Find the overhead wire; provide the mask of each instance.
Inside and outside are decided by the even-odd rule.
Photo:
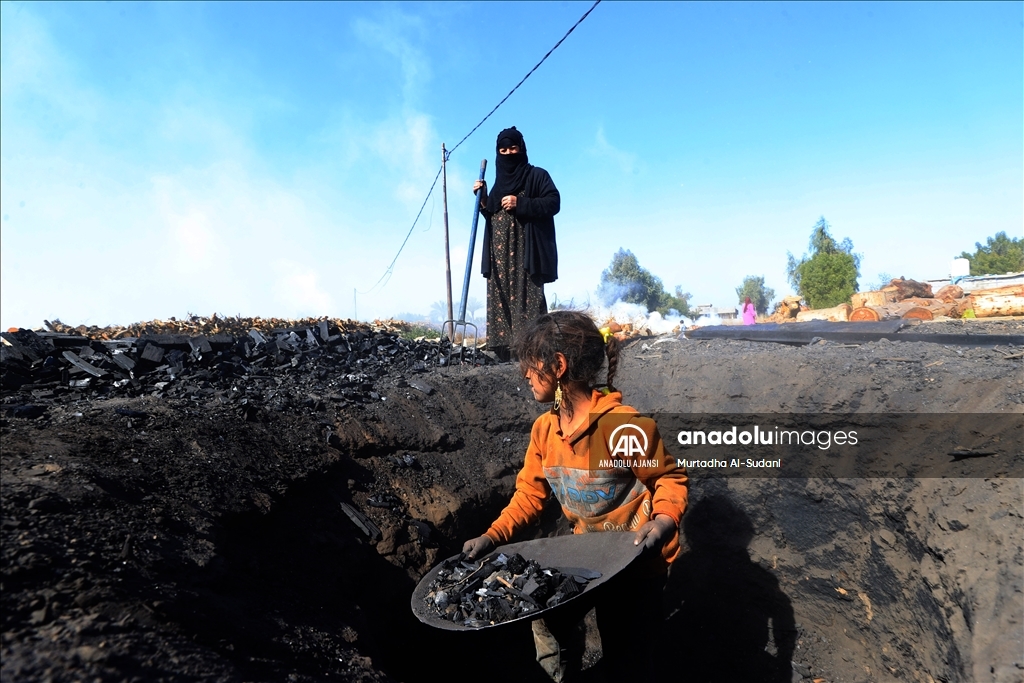
[[[436,185],[437,181],[441,174],[442,168],[439,168],[431,186],[415,218],[411,227],[393,260],[379,280],[368,290],[359,292],[362,294],[367,294],[373,291],[385,278],[390,279],[394,266],[408,241]]]
[[[541,65],[587,17],[597,6],[602,0],[597,0],[547,53],[543,57],[478,124],[447,152],[449,159],[451,154],[477,130],[489,118],[494,114],[497,110]]]
[[[504,97],[497,103],[487,115],[450,149],[445,151],[445,161],[449,160],[452,153],[485,123],[548,58],[589,15],[603,0],[596,0],[593,4],[562,37]],[[361,294],[368,294],[377,288],[382,282],[386,284],[393,272],[394,267],[397,261],[413,232],[426,204],[435,188],[444,166],[443,164],[439,168],[424,200],[412,224],[395,257],[379,280],[366,291],[360,291]]]

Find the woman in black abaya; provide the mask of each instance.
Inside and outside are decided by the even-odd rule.
[[[484,182],[476,181],[474,192],[484,187],[481,197],[481,211],[485,218],[485,226],[481,270],[487,280],[487,346],[502,360],[509,360],[509,349],[522,326],[547,312],[543,284],[557,280],[557,254],[553,216],[560,210],[560,195],[546,170],[529,164],[525,142],[520,132],[513,126],[500,132],[497,139],[496,179],[489,193]]]

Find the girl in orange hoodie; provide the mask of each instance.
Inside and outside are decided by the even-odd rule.
[[[679,553],[679,524],[687,502],[687,476],[666,453],[655,423],[621,402],[622,394],[611,387],[619,357],[617,339],[599,329],[587,315],[571,311],[558,311],[538,317],[516,341],[515,350],[536,400],[554,406],[535,421],[524,465],[518,476],[513,499],[484,534],[466,542],[463,549],[471,559],[487,553],[497,544],[508,542],[517,531],[537,521],[552,494],[577,532],[632,531],[635,545],[643,545],[649,560],[636,562],[627,571],[595,591],[592,600],[532,622],[538,662],[555,681],[569,681],[580,672],[583,650],[581,620],[591,606],[596,607],[605,667],[613,677],[630,676],[629,680],[645,680],[652,664],[648,645],[653,645],[660,623],[660,598],[667,567]],[[616,435],[632,435],[623,448],[616,447]],[[605,386],[596,385],[607,360]]]

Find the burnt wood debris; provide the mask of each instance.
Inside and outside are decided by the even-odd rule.
[[[466,562],[464,553],[445,560],[423,601],[427,612],[474,629],[535,614],[547,608],[553,607],[581,593],[591,579],[601,577],[596,571],[586,575],[563,573],[557,569],[541,567],[535,560],[526,560],[518,553],[508,556],[500,552],[496,557],[482,559],[476,563]]]
[[[219,401],[236,405],[244,419],[255,420],[260,410],[284,410],[296,408],[324,410],[327,402],[354,405],[383,400],[374,389],[374,381],[397,368],[406,378],[403,385],[424,394],[433,393],[433,387],[413,375],[449,361],[448,340],[404,339],[397,324],[365,324],[327,320],[287,321],[294,324],[280,328],[255,319],[217,319],[216,333],[201,333],[203,325],[180,325],[186,332],[168,332],[152,324],[135,325],[111,339],[109,330],[83,330],[47,322],[52,331],[14,330],[2,333],[3,343],[0,347],[0,377],[5,415],[30,419],[43,416],[52,400],[149,396]],[[285,381],[306,383],[309,392],[296,406],[294,392],[282,390]],[[470,361],[478,365],[494,363],[487,354],[477,352]],[[198,319],[210,327],[208,318]]]

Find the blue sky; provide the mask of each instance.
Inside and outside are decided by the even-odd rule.
[[[360,319],[429,310],[445,293],[441,188],[437,189],[386,284],[371,290],[394,257],[439,167],[441,142],[453,147],[584,13],[591,3],[257,4],[29,4],[0,2],[0,326],[39,326],[44,318],[98,325],[212,312],[261,316],[352,315],[355,288]],[[954,256],[1001,230],[1018,237],[1024,230],[1024,6],[1020,3],[684,3],[603,3],[501,109],[452,155],[447,170],[454,288],[460,289],[473,207],[469,190],[482,158],[493,159],[495,133],[512,124],[524,132],[532,162],[549,170],[564,198],[557,223],[561,278],[547,288],[548,296],[586,302],[617,249],[628,248],[671,289],[680,284],[697,302],[731,306],[744,275],[763,275],[779,297],[787,293],[786,251],[800,256],[820,215],[862,255],[862,289],[882,272],[921,279],[944,277]],[[472,295],[483,300],[484,286],[475,265]]]

